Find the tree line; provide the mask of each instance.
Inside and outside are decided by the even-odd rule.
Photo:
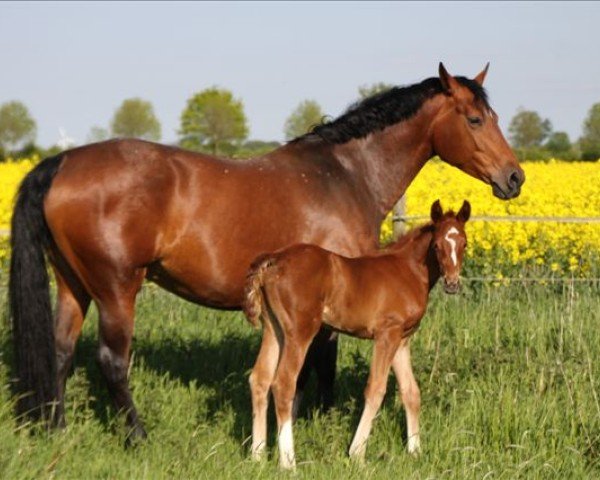
[[[242,100],[234,97],[232,91],[214,86],[194,94],[188,99],[180,117],[178,145],[186,149],[219,155],[245,158],[265,153],[281,145],[276,141],[248,140],[249,128]],[[536,111],[519,108],[508,126],[508,138],[518,157],[527,160],[545,160],[551,158],[559,158],[565,160],[600,160],[600,101],[591,107],[582,126],[582,136],[575,141],[571,140],[566,132],[553,130],[550,120],[542,118]],[[132,137],[155,141],[160,141],[162,132],[160,123],[150,102],[140,98],[131,98],[123,101],[115,111],[108,127],[92,126],[85,142],[90,143],[117,137]],[[44,156],[58,152],[68,146],[64,144],[54,146],[45,150],[36,145],[36,123],[25,105],[18,101],[10,101],[0,105],[0,160],[8,157],[17,158],[37,153]],[[308,99],[301,102],[291,113],[282,127],[287,141],[309,132],[315,125],[328,121],[321,108],[315,100]],[[384,82],[358,88],[359,100],[392,88]]]

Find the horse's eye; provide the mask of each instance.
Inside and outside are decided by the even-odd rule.
[[[467,119],[470,125],[473,126],[478,126],[482,125],[482,118],[477,116],[468,116]]]

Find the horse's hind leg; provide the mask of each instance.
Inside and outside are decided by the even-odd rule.
[[[297,418],[298,412],[304,396],[304,391],[309,380],[312,369],[315,370],[317,377],[317,405],[321,408],[323,412],[327,412],[334,404],[334,384],[336,369],[338,334],[327,327],[322,327],[313,340],[308,350],[304,364],[299,374],[296,389],[296,393],[293,404],[293,420]]]
[[[57,426],[65,427],[64,403],[66,380],[71,367],[76,343],[80,335],[83,321],[90,303],[90,297],[81,284],[72,274],[67,271],[63,274],[57,267],[53,266],[57,285],[57,304],[55,316],[55,340],[57,363],[58,396],[54,420]]]
[[[98,361],[102,372],[107,384],[110,395],[118,411],[125,413],[128,428],[127,445],[138,439],[146,438],[146,433],[138,417],[129,387],[128,374],[130,352],[134,323],[135,297],[141,285],[143,274],[133,283],[107,296],[97,300],[100,318],[100,342],[98,356]]]
[[[334,386],[338,345],[338,333],[328,328],[321,328],[314,341],[313,345],[318,342],[318,351],[316,352],[315,365],[318,381],[318,394],[320,402],[324,412],[326,412],[334,405]]]

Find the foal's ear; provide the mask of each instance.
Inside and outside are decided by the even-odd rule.
[[[451,94],[453,90],[456,90],[458,86],[457,80],[451,75],[447,71],[441,61],[439,64],[439,77],[443,88],[445,92]]]
[[[440,202],[439,198],[432,204],[431,209],[431,220],[435,223],[439,221],[443,216],[443,211]]]
[[[471,208],[470,203],[466,200],[464,200],[463,204],[460,210],[457,215],[457,220],[462,223],[466,223],[470,217],[471,212]]]
[[[485,67],[474,79],[474,81],[478,83],[481,87],[483,84],[489,68],[489,62],[488,62]]]

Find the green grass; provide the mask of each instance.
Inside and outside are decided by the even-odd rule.
[[[477,287],[454,297],[446,296],[436,287],[427,314],[413,340],[413,365],[422,393],[421,432],[423,454],[415,459],[406,454],[405,419],[392,376],[384,405],[375,423],[364,466],[349,461],[345,455],[361,412],[372,343],[343,337],[340,343],[336,408],[326,416],[312,410],[313,397],[308,397],[294,430],[298,463],[297,474],[282,474],[277,467],[274,415],[270,412],[269,460],[257,465],[248,459],[251,413],[247,379],[259,346],[260,332],[253,330],[239,313],[225,313],[199,308],[149,286],[139,297],[131,383],[136,403],[149,433],[149,441],[132,450],[123,449],[125,430],[122,420],[114,414],[95,362],[97,316],[92,311],[77,349],[75,370],[68,383],[67,422],[66,432],[33,434],[15,423],[9,391],[9,336],[5,320],[0,328],[0,470],[3,479],[52,478],[271,478],[279,477],[343,479],[390,478],[600,478],[600,412],[598,376],[600,369],[600,289],[598,284],[552,286]]]

